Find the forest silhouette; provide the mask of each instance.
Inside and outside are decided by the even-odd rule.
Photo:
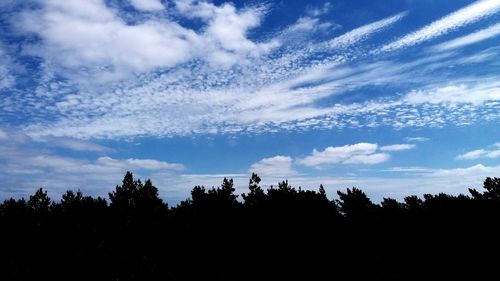
[[[426,194],[422,197],[408,196],[401,202],[385,197],[380,204],[374,204],[363,191],[355,187],[337,192],[339,199],[329,200],[322,185],[317,191],[294,188],[285,181],[266,189],[260,186],[261,179],[254,173],[249,180],[248,191],[239,197],[235,193],[233,180],[225,178],[219,187],[194,186],[188,199],[171,208],[159,197],[158,190],[150,180],[140,181],[127,171],[122,183],[109,193],[109,199],[87,196],[78,191],[67,191],[58,202],[52,201],[41,187],[27,199],[9,199],[0,204],[0,280],[424,280],[437,279],[494,280],[499,278],[500,246],[500,178],[485,178],[483,190],[469,189],[469,195]]]

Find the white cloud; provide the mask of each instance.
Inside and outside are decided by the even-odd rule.
[[[279,130],[294,130],[389,126],[396,127],[439,127],[447,124],[466,125],[482,120],[498,119],[498,95],[500,84],[493,70],[469,77],[460,72],[451,79],[450,68],[479,54],[458,56],[448,53],[430,54],[403,62],[393,57],[376,58],[366,50],[373,42],[364,46],[358,43],[369,39],[377,32],[398,21],[404,13],[375,22],[346,33],[348,39],[334,39],[350,48],[340,50],[325,47],[332,40],[314,41],[301,39],[273,49],[269,44],[281,40],[282,31],[267,36],[264,42],[247,38],[247,33],[259,25],[268,8],[261,6],[239,9],[230,4],[216,5],[203,1],[177,1],[165,13],[174,13],[175,17],[199,22],[202,28],[195,31],[172,22],[163,13],[138,19],[134,24],[125,23],[117,11],[96,0],[79,5],[79,1],[46,1],[44,9],[27,12],[22,23],[28,26],[31,21],[41,37],[40,51],[45,57],[43,79],[32,93],[29,89],[18,89],[0,99],[0,109],[14,116],[23,116],[19,123],[32,136],[41,137],[49,135],[82,138],[131,138],[139,136],[168,136],[202,134],[273,132]],[[108,81],[131,72],[138,74],[118,83],[108,83],[99,87],[79,84],[72,80],[61,80],[54,68],[80,80]],[[173,68],[164,69],[167,65],[163,59],[149,52],[150,48],[166,55],[170,54],[184,63],[172,62]],[[170,43],[169,35],[190,46],[180,48],[185,57],[176,55],[176,47]],[[134,30],[140,33],[136,39],[121,40],[120,36]],[[378,96],[358,91],[364,88],[383,89]],[[491,49],[487,66],[491,67],[498,50]],[[202,50],[203,59],[196,59],[197,50]],[[73,22],[79,22],[81,29],[70,27]],[[232,34],[231,40],[225,41],[225,32]],[[309,22],[312,29],[321,22]],[[109,34],[115,34],[114,40],[107,40]],[[150,41],[140,39],[147,35]],[[49,18],[38,24],[43,17]],[[100,76],[94,78],[90,72]]]
[[[489,158],[495,158],[500,157],[500,149],[498,150],[490,151],[485,155]]]
[[[469,152],[459,155],[455,158],[462,160],[471,160],[479,158],[487,153],[487,151],[483,149],[479,149],[477,150],[469,151]]]
[[[251,8],[239,13],[231,3],[219,7],[202,1],[198,5],[190,4],[184,13],[200,17],[208,24],[202,34],[165,19],[151,19],[132,25],[125,22],[114,9],[107,6],[103,0],[78,1],[74,0],[62,1],[42,0],[43,9],[22,12],[20,23],[25,31],[37,34],[42,40],[39,46],[27,48],[31,54],[42,57],[51,64],[60,66],[59,74],[78,80],[106,83],[123,79],[133,73],[142,73],[161,68],[167,68],[196,59],[206,60],[227,66],[244,61],[248,56],[255,57],[272,49],[276,42],[259,44],[251,41],[245,36],[248,30],[259,25],[261,10]],[[142,3],[140,7],[158,7],[159,1],[136,1]]]
[[[421,168],[410,168],[410,172],[403,168],[399,172],[406,173],[415,173],[404,178],[379,177],[363,178],[353,179],[358,182],[355,186],[359,187],[366,191],[369,195],[379,200],[385,197],[391,197],[402,200],[404,196],[412,195],[435,194],[442,192],[454,195],[461,194],[468,194],[468,188],[476,188],[481,190],[482,184],[486,177],[492,177],[500,174],[500,166],[487,166],[479,164],[474,166],[461,168],[446,168],[434,169],[419,167]]]
[[[380,150],[383,151],[397,151],[413,149],[417,146],[414,144],[395,144],[393,145],[389,145],[380,147]]]
[[[337,147],[328,147],[321,151],[314,149],[311,155],[310,155],[298,160],[300,164],[311,167],[317,167],[341,163],[346,164],[378,164],[386,161],[391,157],[385,153],[376,153],[378,146],[377,144],[367,143],[357,143],[359,144],[348,145]]]
[[[290,38],[294,38],[297,33],[305,32],[309,33],[312,31],[323,31],[330,30],[328,31],[334,30],[340,27],[340,26],[330,22],[321,22],[320,18],[310,17],[300,17],[296,22],[296,23],[289,27],[284,33],[283,40],[290,40]]]
[[[443,169],[438,169],[434,172],[428,175],[434,177],[458,177],[465,176],[469,177],[472,176],[479,179],[483,179],[489,176],[489,177],[497,175],[500,173],[500,166],[485,166],[481,164],[477,164],[477,165],[465,168]]]
[[[191,49],[199,40],[198,35],[172,22],[149,21],[135,25],[128,25],[117,16],[114,11],[101,0],[78,1],[74,0],[64,1],[42,1],[44,9],[25,12],[21,18],[21,23],[25,30],[39,35],[42,39],[41,46],[37,46],[31,49],[32,54],[44,57],[47,61],[61,66],[60,74],[79,80],[90,75],[90,80],[104,83],[121,79],[130,73],[147,71],[160,67],[170,67],[190,59],[193,55]]]
[[[133,158],[125,159],[119,160],[121,159],[115,159],[108,157],[100,157],[96,160],[96,164],[112,167],[116,167],[122,169],[130,169],[135,170],[133,169],[141,170],[139,169],[150,170],[175,170],[179,171],[184,169],[184,166],[181,164],[173,163],[169,163],[161,161],[150,159],[137,159]]]
[[[29,173],[34,170],[42,170],[49,174],[53,173],[62,174],[66,173],[84,175],[109,173],[116,175],[124,172],[128,170],[139,171],[156,171],[160,170],[175,171],[179,171],[184,169],[183,164],[171,163],[150,159],[136,159],[132,158],[126,159],[115,159],[105,156],[97,158],[94,162],[83,159],[59,156],[54,154],[29,152],[30,153],[18,152],[13,155],[22,155],[24,159],[12,159],[10,156],[2,157],[6,163],[2,165],[4,170],[8,172],[14,170],[25,173]]]
[[[137,9],[143,11],[158,11],[163,10],[166,8],[165,7],[160,0],[130,0],[131,4]]]
[[[483,41],[484,40],[494,37],[500,34],[500,24],[496,24],[489,27],[467,35],[445,42],[438,45],[433,48],[439,51],[444,51],[448,50],[462,47]]]
[[[68,189],[80,189],[87,194],[106,197],[116,184],[120,184],[126,170],[132,170],[136,178],[151,178],[160,191],[160,195],[171,204],[175,204],[189,196],[189,192],[194,185],[218,186],[224,177],[234,178],[237,193],[247,192],[249,173],[255,169],[250,169],[248,174],[227,173],[209,174],[184,174],[184,165],[157,160],[129,158],[121,159],[104,156],[91,160],[57,155],[39,148],[30,150],[29,141],[7,141],[0,148],[0,174],[4,180],[0,184],[0,198],[28,196],[37,188],[42,187],[47,188],[51,197],[56,200]],[[262,177],[262,186],[265,188],[286,178],[294,186],[300,186],[304,189],[317,189],[320,183],[324,185],[330,198],[335,198],[335,191],[354,186],[361,188],[376,202],[388,196],[400,199],[411,194],[416,194],[445,192],[450,194],[465,193],[469,187],[480,186],[485,177],[499,174],[500,166],[491,166],[478,165],[464,168],[446,169],[431,169],[420,167],[392,168],[391,172],[415,173],[415,177],[398,178],[381,176],[346,175],[330,176],[316,176],[296,173],[292,168],[294,161],[290,156],[277,156],[263,159],[253,165]],[[369,164],[386,159],[377,150],[377,145],[361,143],[350,146],[340,147],[342,152],[346,161]],[[8,135],[18,139],[13,132],[9,132]]]
[[[409,34],[396,41],[382,47],[379,51],[390,51],[414,45],[434,38],[445,34],[464,26],[478,21],[488,16],[490,16],[500,11],[500,2],[495,0],[491,1],[488,0],[484,1],[478,1],[468,6],[450,14],[426,26],[419,30]]]
[[[288,176],[298,174],[292,167],[293,159],[288,156],[282,156],[278,155],[273,157],[268,158],[264,158],[261,160],[251,165],[249,172],[250,173],[254,172],[260,175],[265,176]]]
[[[65,137],[48,137],[44,137],[44,138],[36,141],[43,142],[45,145],[55,147],[65,148],[76,151],[104,152],[108,152],[113,149],[87,141],[76,139],[69,138]]]
[[[393,167],[386,169],[385,169],[381,171],[388,172],[397,172],[410,173],[414,173],[418,174],[431,172],[435,170],[430,169],[430,168],[414,166],[409,166],[411,167]]]
[[[500,100],[500,83],[496,81],[488,81],[490,82],[468,85],[464,84],[452,85],[434,88],[426,90],[416,90],[411,92],[404,97],[405,102],[412,104],[431,103],[454,103],[452,104],[461,103],[466,103],[479,104],[488,101],[495,101]]]
[[[423,142],[431,140],[429,139],[431,138],[423,137],[406,137],[405,139],[409,142]]]
[[[188,18],[195,18],[200,19],[207,24],[204,30],[202,45],[199,46],[200,58],[208,60],[208,62],[223,66],[228,66],[245,62],[247,57],[258,57],[270,51],[279,46],[279,42],[272,40],[268,42],[260,43],[256,43],[247,38],[247,32],[251,29],[259,26],[261,22],[261,18],[265,12],[266,8],[262,6],[237,10],[234,5],[227,3],[217,6],[211,3],[203,1],[179,0],[175,0],[175,6],[182,15]]]
[[[68,189],[80,189],[86,193],[94,195],[106,196],[107,192],[111,191],[114,186],[121,181],[126,171],[132,171],[137,177],[146,178],[156,174],[161,174],[166,178],[174,178],[185,169],[185,165],[152,159],[141,159],[133,158],[119,159],[106,156],[101,156],[91,160],[70,156],[62,156],[48,150],[44,146],[40,146],[41,142],[36,142],[28,138],[22,141],[12,131],[9,135],[9,141],[0,144],[0,176],[3,180],[0,184],[0,198],[28,196],[36,188],[43,187],[47,189],[51,196],[58,197]]]
[[[363,155],[354,155],[342,162],[345,164],[365,164],[369,165],[382,163],[387,161],[390,159],[390,155],[386,153],[373,153],[375,154]]]
[[[326,2],[320,7],[309,7],[306,11],[306,12],[309,16],[316,17],[329,13],[332,9],[333,7],[331,3],[330,2]]]
[[[350,31],[327,42],[327,45],[331,48],[344,48],[360,41],[361,41],[376,32],[380,31],[389,26],[399,21],[406,16],[407,12],[403,12],[390,17],[385,18],[381,20],[363,26]]]
[[[295,175],[287,177],[289,184],[293,186],[300,186],[304,189],[317,190],[320,184],[324,186],[330,199],[336,198],[336,191],[354,187],[360,188],[376,203],[387,197],[403,200],[407,196],[412,195],[423,196],[423,194],[436,194],[442,192],[453,195],[468,194],[468,188],[474,187],[480,189],[485,178],[500,174],[500,166],[487,166],[479,164],[471,167],[445,169],[447,168],[435,169],[423,167],[398,167],[391,169],[391,172],[410,173],[407,177],[367,176],[360,175],[354,176],[347,175],[329,176]],[[216,175],[183,175],[180,182],[187,182],[188,184],[175,183],[179,186],[178,192],[185,194],[181,199],[187,198],[193,185],[218,186],[224,176],[229,176],[235,179],[235,186],[238,193],[247,192],[249,175],[228,173]],[[269,175],[262,177],[261,187],[267,188],[286,178]]]
[[[491,149],[479,149],[467,152],[463,154],[458,155],[456,158],[458,160],[474,160],[480,158],[495,158],[500,157],[500,149],[499,143],[494,143],[496,144],[490,145]]]

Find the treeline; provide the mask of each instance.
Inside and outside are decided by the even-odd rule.
[[[57,203],[52,201],[44,190],[40,189],[28,199],[6,200],[0,206],[0,280],[427,280],[434,279],[497,280],[500,276],[500,178],[486,178],[482,190],[469,189],[470,194],[455,196],[444,194],[405,197],[403,203],[386,197],[380,204],[374,204],[361,189],[353,188],[338,192],[338,200],[329,200],[322,186],[316,191],[293,188],[285,181],[265,190],[259,185],[261,180],[255,173],[251,177],[247,193],[237,196],[231,179],[224,179],[220,187],[206,188],[198,185],[192,189],[190,198],[170,208],[159,197],[158,190],[150,180],[141,183],[128,171],[121,184],[109,194],[109,200],[87,196],[79,192],[67,191]]]

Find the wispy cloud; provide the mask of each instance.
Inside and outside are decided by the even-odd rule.
[[[388,172],[393,172],[402,173],[400,172],[407,173],[416,173],[414,174],[429,173],[434,171],[434,170],[429,168],[423,167],[417,167],[412,166],[408,167],[393,167],[386,169],[385,169],[381,171]]]
[[[489,27],[467,35],[445,42],[438,45],[433,48],[439,51],[444,51],[448,50],[462,47],[483,41],[496,36],[500,34],[500,24],[496,24]]]
[[[431,138],[423,137],[406,137],[405,139],[409,142],[423,142],[431,140],[429,139]]]
[[[91,142],[78,139],[74,139],[66,137],[57,137],[49,136],[42,139],[37,140],[47,146],[52,147],[64,148],[76,151],[102,152],[109,152],[113,149]]]
[[[463,160],[469,160],[476,159],[486,154],[487,152],[487,151],[483,149],[479,149],[477,150],[469,151],[469,152],[462,154],[458,155],[456,158],[456,159]]]
[[[380,150],[383,151],[397,151],[414,149],[417,146],[414,144],[395,144],[393,145],[389,145],[380,147]]]
[[[63,137],[45,136],[41,138],[34,139],[27,135],[23,132],[17,129],[0,129],[0,144],[6,147],[14,147],[18,145],[22,145],[27,143],[37,145],[44,148],[49,148],[68,149],[74,151],[97,152],[103,153],[114,151],[111,148],[89,141],[67,137]]]
[[[20,132],[0,130],[2,137],[0,141],[0,176],[2,180],[0,184],[0,198],[28,196],[36,187],[50,188],[51,196],[58,196],[66,190],[79,188],[94,195],[105,195],[115,184],[119,183],[125,172],[131,170],[141,177],[151,177],[154,173],[172,176],[185,171],[185,166],[179,163],[173,163],[152,159],[128,158],[115,158],[105,155],[99,146],[93,146],[89,143],[85,142],[70,143],[69,148],[80,150],[92,150],[101,156],[88,156],[83,158],[74,156],[63,156],[55,150],[50,149],[52,146],[34,140]],[[61,145],[61,140],[55,141],[60,143],[55,146]]]
[[[491,176],[489,177],[500,174],[500,166],[485,166],[481,164],[478,164],[473,166],[464,168],[442,169],[438,169],[428,176],[435,177],[456,177],[465,176],[469,177],[470,176],[476,177],[480,180],[477,182],[482,182],[486,176]]]
[[[491,148],[480,149],[469,151],[465,153],[461,154],[456,157],[457,160],[474,160],[480,158],[495,158],[500,157],[500,146],[499,142],[494,144],[489,147]]]
[[[410,46],[432,39],[450,32],[464,26],[478,21],[484,18],[492,15],[500,11],[500,1],[494,1],[486,0],[484,1],[478,1],[468,6],[450,14],[426,26],[419,30],[409,34],[395,41],[380,48],[381,52],[391,51]]]
[[[432,103],[467,103],[478,104],[483,102],[500,100],[500,82],[494,81],[489,81],[485,83],[469,84],[462,84],[452,85],[429,89],[413,91],[406,95],[405,101],[411,104]]]
[[[374,33],[380,31],[389,26],[399,21],[407,15],[407,12],[403,12],[393,16],[385,18],[381,20],[363,26],[350,31],[325,43],[328,47],[333,48],[344,48],[353,44],[360,42],[368,37]]]

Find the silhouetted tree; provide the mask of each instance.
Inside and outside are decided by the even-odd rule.
[[[134,199],[136,203],[135,204],[140,212],[147,214],[152,214],[160,212],[165,212],[168,208],[168,207],[159,196],[157,188],[153,185],[151,180],[147,179],[143,185],[139,185]]]
[[[339,191],[337,193],[339,197],[337,201],[340,208],[340,210],[347,218],[352,219],[364,219],[372,215],[375,209],[375,206],[363,191],[357,188],[353,187],[352,189],[347,189],[346,193]]]
[[[265,191],[260,187],[261,178],[256,174],[254,173],[253,172],[249,181],[249,192],[248,194],[242,193],[242,197],[246,206],[256,206],[263,203],[266,197]]]
[[[41,188],[39,188],[35,193],[34,195],[31,195],[29,200],[27,204],[29,208],[31,208],[35,213],[42,214],[48,212],[51,202],[51,200],[47,194],[47,191],[45,191]]]
[[[154,213],[166,211],[167,207],[159,197],[158,190],[148,178],[144,184],[139,180],[134,180],[132,172],[127,172],[122,182],[121,186],[116,186],[115,191],[109,193],[110,202],[110,207],[118,211],[132,214],[151,215]]]
[[[469,188],[469,191],[474,199],[492,199],[496,200],[500,199],[500,178],[495,178],[488,177],[484,180],[483,184],[483,188],[487,190],[482,193],[473,188]]]
[[[110,206],[115,208],[124,210],[125,209],[131,209],[135,204],[134,199],[139,185],[143,185],[139,181],[135,181],[131,172],[127,171],[122,182],[122,185],[120,186],[117,185],[114,191],[109,194],[110,202]]]
[[[19,218],[26,215],[27,213],[28,207],[27,203],[24,198],[17,200],[16,200],[12,198],[11,199],[5,200],[0,206],[0,216],[8,218]]]
[[[414,213],[422,211],[424,208],[424,202],[419,198],[415,195],[411,195],[404,198],[405,204],[406,209]]]
[[[318,191],[319,196],[323,198],[327,199],[326,192],[323,185],[321,183]]]

